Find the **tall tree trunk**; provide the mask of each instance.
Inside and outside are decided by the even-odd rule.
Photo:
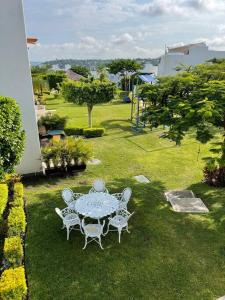
[[[88,112],[88,124],[89,128],[92,128],[92,112],[93,106],[87,106]]]

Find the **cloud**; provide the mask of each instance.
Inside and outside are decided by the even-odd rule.
[[[26,22],[27,34],[33,36],[37,36],[40,42],[38,46],[31,47],[29,51],[31,59],[36,61],[57,58],[103,58],[126,57],[155,57],[164,52],[165,44],[170,45],[175,44],[180,41],[185,44],[198,39],[203,36],[211,48],[223,49],[224,45],[225,25],[224,17],[225,13],[225,0],[111,0],[26,0],[24,1]]]
[[[134,41],[134,37],[130,34],[129,33],[126,33],[122,34],[118,36],[114,36],[112,39],[112,43],[121,45],[122,44],[126,44],[130,43]]]
[[[143,13],[147,15],[153,16],[170,15],[189,16],[190,18],[190,13],[202,11],[215,12],[220,12],[225,10],[225,2],[222,0],[154,0],[150,3],[141,5],[138,9]]]
[[[213,36],[215,37],[208,39],[210,38],[207,38],[203,39],[211,49],[216,50],[223,50],[224,52],[225,46],[225,33],[224,35],[218,36]]]

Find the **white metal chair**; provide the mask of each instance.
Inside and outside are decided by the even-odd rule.
[[[116,193],[111,195],[115,196],[119,201],[119,209],[117,210],[126,210],[127,212],[127,206],[132,194],[132,192],[131,188],[128,187],[124,189],[122,193]]]
[[[106,187],[105,188],[105,183],[102,179],[98,179],[96,180],[95,180],[92,187],[89,192],[89,193],[93,193],[100,192],[108,193],[108,191]]]
[[[71,230],[73,229],[75,230],[74,226],[79,225],[79,229],[75,229],[81,231],[81,222],[79,216],[72,210],[68,208],[65,208],[61,210],[59,208],[55,208],[56,213],[57,213],[62,220],[63,221],[63,225],[62,229],[66,228],[67,230],[67,240],[69,240],[69,235]]]
[[[133,214],[134,212],[133,213],[129,213],[129,212],[125,210],[121,210],[117,212],[117,214],[113,217],[109,217],[108,219],[109,221],[107,231],[104,235],[105,235],[110,231],[118,231],[119,238],[119,242],[120,244],[121,237],[121,233],[124,228],[128,233],[130,233],[128,229],[128,221]],[[110,230],[109,227],[110,225],[116,228],[118,229],[116,230]]]
[[[84,194],[78,193],[74,193],[71,189],[67,188],[63,190],[62,193],[62,197],[64,201],[67,205],[68,207],[69,205],[72,201],[76,200]]]
[[[86,248],[87,244],[93,241],[97,242],[97,244],[99,244],[101,249],[103,249],[101,242],[101,235],[103,235],[103,230],[105,223],[105,219],[101,225],[99,221],[98,224],[85,224],[84,219],[82,221],[82,226],[83,232],[85,236],[85,244],[83,248],[84,249]],[[92,239],[88,241],[88,238],[90,238]]]

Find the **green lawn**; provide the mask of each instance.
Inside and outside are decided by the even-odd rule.
[[[199,144],[190,138],[185,140],[181,148],[166,140],[159,139],[160,131],[156,130],[151,132],[147,130],[141,134],[136,135],[130,129],[129,117],[130,105],[117,103],[93,107],[93,126],[105,126],[106,136],[88,141],[94,148],[94,156],[102,161],[102,165],[88,166],[87,170],[78,176],[61,179],[37,180],[26,185],[26,196],[28,219],[28,227],[26,241],[26,266],[31,300],[50,299],[122,299],[126,300],[137,299],[214,299],[225,294],[225,189],[215,189],[201,183],[203,164],[201,158],[208,154],[208,146],[201,146],[198,160]],[[110,192],[118,192],[128,185],[132,188],[133,194],[128,210],[136,212],[130,220],[130,234],[123,233],[121,245],[117,241],[117,233],[111,232],[103,240],[104,252],[95,244],[89,244],[86,250],[82,250],[84,238],[80,233],[72,231],[70,241],[66,241],[66,232],[61,230],[61,222],[54,211],[55,206],[61,208],[65,206],[60,196],[60,191],[67,186],[78,192],[88,192],[94,179],[100,177],[105,180]],[[182,214],[173,212],[163,196],[164,191],[172,188],[185,188],[192,189],[196,195],[202,198],[211,212],[206,215]],[[48,108],[57,110],[57,114],[69,116],[69,127],[87,126],[87,107],[79,107],[59,100],[48,100]],[[132,176],[140,174],[150,178],[153,182],[143,185],[134,181]]]

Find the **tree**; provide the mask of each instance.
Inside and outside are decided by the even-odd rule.
[[[49,87],[47,82],[43,77],[42,75],[37,75],[39,76],[34,76],[32,77],[33,89],[35,95],[37,95],[39,100],[41,100],[43,95],[43,91],[46,90],[48,90]]]
[[[88,68],[84,66],[78,65],[72,65],[70,69],[74,72],[86,78],[88,78],[91,74]]]
[[[0,125],[1,123],[0,130],[0,178],[2,179],[5,173],[9,173],[13,172],[15,167],[20,161],[24,148],[25,133],[22,129],[21,114],[20,115],[19,107],[14,99],[7,97],[0,96]]]
[[[217,143],[216,148],[211,149],[213,156],[207,159],[207,163],[204,170],[205,178],[210,184],[219,185],[225,185],[225,60],[221,62],[208,63],[194,67],[188,71],[182,72],[174,76],[159,79],[157,85],[149,85],[141,90],[142,96],[149,100],[150,104],[146,110],[144,115],[145,121],[149,121],[151,127],[157,127],[161,125],[170,127],[165,134],[166,137],[174,141],[179,145],[184,137],[191,129],[196,131],[195,139],[202,143],[206,143],[214,137],[215,129],[218,133],[223,132],[223,140],[219,143]]]
[[[137,72],[138,70],[142,69],[143,66],[135,60],[129,59],[117,59],[108,64],[109,72],[113,74],[118,74],[123,77],[123,78],[125,85],[125,90],[129,90],[129,73]]]
[[[42,66],[32,66],[31,69],[32,76],[35,75],[42,75],[47,73],[51,67],[50,65],[44,65]]]
[[[99,65],[97,68],[97,73],[100,81],[103,82],[101,81],[105,81],[109,80],[108,75],[107,67],[106,66],[102,64],[103,65]]]
[[[47,73],[48,74],[44,75],[44,79],[46,79],[48,83],[50,90],[55,89],[55,90],[59,90],[60,88],[60,84],[65,80],[66,76],[64,71],[53,71],[55,72],[51,71],[53,72]]]
[[[115,84],[110,82],[101,82],[98,80],[89,81],[85,82],[86,81],[77,82],[71,81],[67,81],[62,84],[62,93],[66,101],[74,103],[81,105],[86,104],[88,111],[88,126],[92,128],[92,110],[94,105],[111,101],[114,97],[115,91]]]

